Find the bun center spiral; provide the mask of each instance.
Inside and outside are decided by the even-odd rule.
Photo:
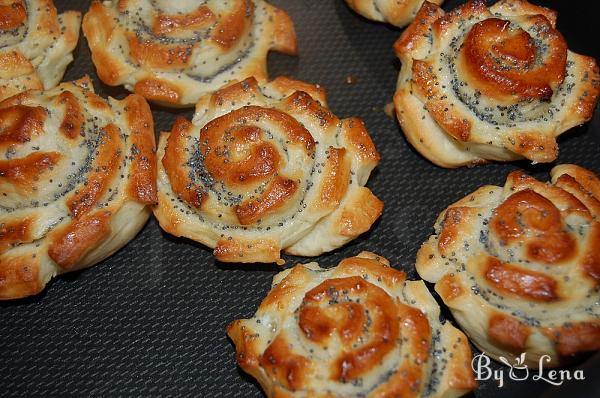
[[[328,280],[310,291],[305,296],[298,315],[300,329],[310,342],[319,346],[329,347],[329,356],[336,347],[339,355],[333,362],[331,378],[335,380],[346,381],[357,378],[365,374],[395,348],[395,340],[400,336],[394,300],[382,289],[365,281],[359,277],[344,278]]]
[[[551,201],[530,189],[517,192],[511,196],[495,210],[495,213],[491,220],[491,233],[502,243],[510,247],[519,246],[524,242],[526,249],[527,258],[547,264],[556,264],[572,258],[576,253],[576,244],[564,227],[560,211]]]
[[[509,21],[496,18],[489,18],[475,24],[466,36],[460,53],[461,61],[460,65],[464,70],[464,75],[484,96],[512,98],[518,101],[530,99],[549,100],[553,95],[555,89],[564,82],[567,53],[567,46],[559,32],[552,27],[547,19],[541,16],[533,16],[529,18],[529,30],[525,30]]]
[[[187,161],[189,168],[188,183],[174,184],[174,192],[196,208],[206,208],[209,196],[216,200],[223,209],[230,208],[237,224],[248,225],[256,223],[269,224],[269,215],[277,210],[284,214],[297,211],[296,194],[306,187],[310,178],[315,151],[315,142],[309,131],[294,118],[276,109],[253,106],[247,106],[232,111],[209,122],[200,131],[199,138],[187,137],[198,142],[190,147],[197,148],[190,153]],[[169,164],[177,158],[178,145],[170,143],[166,150],[164,163]],[[178,167],[167,167],[167,172],[171,181],[184,181],[177,176],[183,172]],[[186,127],[189,122],[180,120]],[[224,210],[219,218],[224,216]]]

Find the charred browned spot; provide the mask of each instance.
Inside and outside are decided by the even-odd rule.
[[[426,107],[430,114],[436,122],[442,126],[446,132],[456,139],[465,142],[470,139],[471,127],[471,122],[466,119],[464,119],[457,117],[449,111],[446,103],[433,101],[427,103]]]
[[[60,28],[57,10],[52,1],[44,0],[43,8],[44,18],[38,19],[38,23],[36,27],[37,31],[46,33],[47,34],[55,34],[61,31],[61,26]]]
[[[254,199],[248,200],[235,207],[235,213],[241,225],[249,225],[270,214],[283,206],[294,196],[298,189],[298,185],[295,181],[280,177],[276,177],[260,196]]]
[[[101,97],[93,92],[89,91],[86,92],[86,97],[88,101],[89,106],[95,109],[103,111],[106,110],[107,112],[110,108],[109,104]]]
[[[96,49],[92,54],[93,63],[96,65],[96,70],[101,80],[105,83],[109,85],[116,85],[120,84],[122,72],[119,65],[114,60],[112,56],[107,52],[101,49]]]
[[[454,275],[447,274],[439,280],[436,284],[435,288],[436,290],[444,300],[445,302],[449,302],[463,295],[464,291],[461,284]]]
[[[15,95],[29,89],[42,89],[43,87],[36,73],[34,67],[29,60],[19,51],[14,51],[4,52],[0,53],[0,78],[8,80],[13,79],[20,84],[19,87],[12,87],[12,85],[2,85],[0,89],[3,95],[2,98],[9,98],[9,94]],[[2,108],[10,106],[3,102]]]
[[[211,95],[209,107],[214,108],[220,107],[224,104],[236,102],[242,102],[246,98],[249,102],[259,91],[258,83],[255,77],[249,77],[242,81],[234,84],[232,84],[220,89]]]
[[[181,96],[180,90],[167,82],[155,79],[142,79],[135,84],[134,88],[134,92],[150,100],[175,104],[179,103]]]
[[[64,270],[69,270],[77,266],[78,262],[92,249],[98,245],[111,232],[110,223],[111,212],[107,211],[99,211],[99,212],[88,214],[72,222],[65,227],[57,231],[51,235],[51,243],[48,250],[48,254],[52,260]]]
[[[582,262],[583,273],[594,282],[596,286],[600,285],[600,222],[595,222],[591,228],[590,231],[586,246],[584,249],[584,254]]]
[[[486,96],[494,98],[499,94],[514,96],[521,99],[539,99],[546,100],[552,97],[554,89],[562,83],[565,76],[567,53],[567,46],[561,34],[553,28],[545,17],[540,15],[530,18],[531,22],[538,25],[542,31],[543,40],[548,43],[548,54],[540,54],[532,37],[524,29],[512,27],[510,21],[494,18],[489,18],[475,24],[467,35],[465,42],[461,49],[461,65],[467,72],[469,77],[480,91]],[[537,63],[540,56],[545,62]]]
[[[451,10],[435,20],[432,27],[434,34],[439,34],[444,31],[444,28],[448,25],[453,23],[456,19],[469,20],[473,17],[489,12],[486,5],[485,1],[479,0],[469,1]]]
[[[511,191],[517,192],[520,191],[532,191],[545,198],[551,198],[554,207],[560,207],[560,213],[567,215],[572,214],[576,214],[581,217],[591,221],[591,216],[589,210],[583,202],[578,199],[577,195],[574,195],[567,190],[557,186],[541,182],[521,171],[515,171],[510,173],[507,179],[507,186],[509,186]]]
[[[344,208],[339,217],[338,226],[338,231],[341,235],[349,237],[355,237],[369,230],[375,221],[381,216],[385,204],[379,199],[366,187],[360,187],[355,189],[350,199],[344,203]]]
[[[507,178],[507,184],[515,187],[515,189],[520,188],[526,189],[529,188],[535,184],[537,180],[523,171],[521,170],[516,170],[511,172],[510,172]]]
[[[294,93],[298,91],[302,91],[309,94],[312,98],[319,101],[323,105],[325,105],[326,99],[326,90],[321,86],[317,84],[313,84],[291,79],[287,77],[283,76],[279,76],[271,81],[270,85],[275,87],[281,92],[288,95]]]
[[[21,105],[14,106],[0,109],[0,148],[6,148],[7,146],[29,142],[33,136],[39,136],[43,134],[44,123],[47,117],[47,113],[43,107],[32,107]]]
[[[189,121],[184,118],[178,117],[169,136],[162,162],[165,171],[169,179],[170,184],[173,191],[179,198],[194,207],[200,208],[207,198],[205,193],[202,188],[191,181],[188,172],[187,161],[184,157],[184,149],[187,145],[187,138],[188,131],[194,127]]]
[[[540,162],[549,162],[555,159],[558,153],[558,145],[554,137],[551,136],[541,135],[537,133],[519,133],[513,141],[514,145],[513,146],[510,139],[506,141],[505,145],[510,146],[514,152],[531,159],[535,159]]]
[[[542,302],[551,302],[559,299],[557,291],[557,283],[555,279],[551,277],[538,272],[526,270],[514,265],[506,264],[493,257],[488,257],[485,272],[485,279],[496,289],[511,293],[525,299]]]
[[[0,160],[0,181],[5,180],[14,185],[18,191],[25,193],[32,193],[37,184],[37,181],[41,175],[54,167],[62,157],[58,152],[35,152],[22,159]]]
[[[153,120],[150,108],[148,104],[142,97],[135,95],[131,95],[124,100],[125,110],[125,118],[130,132],[131,148],[131,157],[130,176],[128,184],[128,195],[141,203],[148,204],[153,204],[157,202],[157,189],[156,184],[157,178],[154,127]]]
[[[128,39],[130,55],[133,61],[143,66],[161,69],[175,69],[187,67],[193,50],[193,45],[183,46],[165,45],[158,43],[141,41],[135,34],[130,34]]]
[[[553,341],[558,352],[562,357],[567,357],[586,352],[600,350],[600,323],[596,322],[583,322],[581,323],[569,324],[563,327],[551,328],[545,328],[542,332]]]
[[[111,85],[116,85],[123,84],[122,78],[126,72],[124,70],[127,66],[110,53],[107,45],[113,38],[113,34],[117,28],[114,13],[99,0],[95,0],[91,2],[89,10],[83,17],[82,29],[88,41],[91,52],[92,59],[99,77],[104,83]],[[120,13],[124,11],[119,8]]]
[[[569,210],[581,213],[588,211],[592,217],[600,218],[600,180],[592,173],[587,170],[578,167],[572,170],[575,177],[568,174],[562,174],[556,181],[554,185],[568,192],[581,202],[581,207],[570,206]]]
[[[351,118],[343,121],[343,124],[346,130],[346,138],[354,149],[359,159],[364,161],[369,160],[377,162],[380,160],[380,156],[371,138],[368,133],[363,121],[357,118]]]
[[[241,0],[236,2],[231,12],[225,16],[213,30],[212,39],[224,49],[231,49],[242,39],[245,32],[250,24],[254,14],[254,3],[250,0]]]
[[[356,256],[355,257],[345,258],[339,263],[338,268],[348,274],[363,275],[365,274],[372,275],[382,282],[390,286],[395,286],[403,283],[406,279],[406,274],[403,272],[388,266],[382,266],[381,261],[388,261],[382,258],[377,259],[373,258],[367,258]]]
[[[217,260],[224,262],[253,263],[261,262],[264,263],[276,263],[281,266],[284,262],[280,257],[280,253],[281,249],[276,241],[268,239],[250,240],[245,240],[235,239],[229,240],[226,239],[218,241],[213,253]]]
[[[560,212],[550,200],[530,189],[525,189],[514,194],[505,200],[503,204],[496,208],[490,223],[492,231],[503,241],[507,243],[518,241],[523,241],[525,237],[533,236],[526,240],[527,254],[530,259],[544,262],[548,264],[554,264],[570,260],[576,253],[576,243],[570,235],[564,231]]]
[[[256,351],[258,351],[256,346],[260,336],[254,333],[245,326],[243,320],[235,320],[228,325],[226,329],[228,335],[234,343],[236,348],[236,360],[239,366],[245,369],[259,366],[259,362]]]
[[[447,102],[440,99],[437,77],[434,73],[432,65],[426,61],[414,60],[412,67],[412,78],[415,85],[418,89],[425,103],[425,106],[432,117],[449,135],[460,141],[469,141],[471,129],[471,124],[468,120],[456,116]]]
[[[306,375],[308,374],[311,364],[310,360],[293,352],[285,338],[280,334],[275,339],[267,348],[260,359],[260,365],[270,376],[287,389],[293,391],[297,390],[303,387]]]
[[[10,222],[0,222],[0,255],[9,250],[13,245],[31,241],[31,231],[32,221],[29,217],[21,220]]]
[[[410,336],[409,339],[413,341],[415,344],[410,344],[412,357],[413,357],[416,364],[423,364],[428,360],[431,344],[432,334],[432,329],[426,315],[419,309],[405,304],[397,303],[396,306],[398,309],[398,317],[402,322],[402,336]]]
[[[258,182],[277,173],[281,160],[276,147],[268,142],[263,141],[263,131],[257,127],[247,125],[235,126],[227,131],[225,135],[219,136],[215,134],[209,134],[199,147],[204,156],[205,167],[214,178],[225,183],[230,186],[237,186],[251,184]]]
[[[459,331],[453,346],[453,360],[448,363],[448,385],[455,390],[469,391],[478,388],[478,383],[475,377],[473,369],[470,365],[472,360],[472,352],[467,338]]]
[[[118,0],[117,4],[117,8],[119,12],[123,12],[127,11],[128,5],[129,7],[130,0]],[[100,0],[94,0],[92,4],[98,3],[101,4],[99,1]]]
[[[309,94],[303,91],[296,91],[284,100],[283,103],[286,113],[299,112],[303,115],[309,116],[315,120],[323,130],[327,130],[332,131],[331,128],[339,124],[339,120],[335,115],[316,100]]]
[[[12,30],[24,24],[27,18],[27,12],[24,4],[22,0],[15,0],[7,2],[3,2],[0,5],[0,31]]]
[[[192,28],[197,29],[204,27],[206,27],[215,20],[215,16],[211,10],[206,6],[201,6],[195,11],[187,14],[177,15],[167,15],[161,14],[156,16],[152,28],[153,33],[158,36],[167,35],[174,31],[178,31],[184,29],[188,29]]]
[[[261,306],[266,307],[276,306],[282,302],[300,287],[303,283],[307,283],[310,279],[309,278],[307,269],[301,265],[297,265],[292,268],[288,276],[275,286],[273,288],[265,298],[261,304]]]
[[[520,352],[526,348],[527,339],[531,333],[530,329],[512,316],[508,316],[500,313],[496,313],[491,315],[488,321],[488,335],[490,339],[510,350],[516,352]]]
[[[438,240],[438,247],[441,252],[445,252],[450,247],[456,244],[461,231],[460,227],[462,222],[464,223],[463,219],[468,211],[468,209],[461,207],[455,207],[447,209],[443,222],[443,226],[440,232]]]
[[[124,156],[121,143],[120,130],[114,124],[107,124],[102,131],[101,141],[96,150],[97,153],[87,177],[86,184],[79,186],[76,192],[67,200],[67,205],[73,217],[78,218],[85,214],[93,208],[107,191],[112,180],[118,172],[119,166]]]
[[[0,257],[0,300],[7,299],[13,299],[20,298],[36,294],[42,290],[43,286],[40,281],[39,273],[40,269],[40,261],[29,256],[11,257],[5,257]]]
[[[273,16],[269,21],[274,25],[273,40],[273,50],[290,55],[296,55],[298,51],[296,35],[293,22],[290,16],[282,10],[274,7],[273,10]]]
[[[350,163],[346,156],[346,149],[330,147],[328,153],[326,164],[323,173],[324,175],[321,192],[321,203],[325,206],[330,206],[335,209],[338,206],[348,190],[348,183],[350,176]]]
[[[70,91],[64,91],[57,98],[57,103],[64,106],[65,112],[62,123],[59,128],[59,131],[68,138],[73,139],[77,137],[78,135],[83,133],[82,128],[84,121],[84,116],[78,100]]]
[[[412,53],[422,40],[426,40],[427,35],[432,23],[444,14],[441,8],[435,4],[430,2],[424,2],[415,17],[413,22],[409,26],[405,28],[400,37],[394,44],[394,51],[399,56]]]

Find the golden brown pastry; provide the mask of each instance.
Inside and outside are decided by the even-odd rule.
[[[422,247],[418,253],[416,267],[422,279],[436,283],[435,289],[450,308],[455,318],[477,347],[496,358],[511,354],[526,353],[526,364],[537,367],[540,357],[548,354],[552,360],[543,366],[558,366],[578,353],[600,349],[600,200],[600,180],[592,172],[574,165],[561,165],[551,169],[552,184],[543,183],[519,171],[511,173],[504,187],[485,186],[446,209],[439,217],[435,227],[436,233]]]
[[[192,123],[182,118],[177,119],[171,133],[161,133],[158,152],[158,204],[154,212],[162,228],[173,235],[190,238],[213,248],[216,259],[226,262],[281,262],[280,251],[303,256],[314,256],[338,248],[369,229],[382,212],[383,204],[365,185],[372,170],[378,164],[379,156],[361,120],[356,118],[340,120],[326,107],[324,92],[317,86],[282,78],[260,86],[253,77],[201,98]]]
[[[121,101],[111,99],[107,102],[95,94],[90,79],[86,77],[71,83],[64,83],[49,91],[28,91],[0,102],[0,299],[19,298],[39,293],[53,276],[90,266],[109,256],[127,243],[143,226],[151,213],[148,205],[156,202],[156,168],[153,120],[148,104],[139,95],[131,95]]]
[[[409,24],[414,19],[424,0],[346,0],[346,2],[352,9],[366,18],[374,21],[390,23],[398,27],[403,27]],[[445,0],[432,0],[432,3],[440,5]]]
[[[471,1],[446,14],[436,5],[425,2],[414,21],[403,33],[395,45],[395,50],[402,63],[395,99],[396,113],[407,139],[424,156],[439,166],[448,167],[477,164],[489,160],[508,161],[525,157],[534,163],[555,161],[558,151],[556,136],[590,119],[595,108],[600,90],[600,75],[594,59],[568,51],[566,41],[555,28],[556,13],[546,8],[533,5],[523,0],[501,0],[489,8],[481,1]]]
[[[292,21],[286,13],[262,0],[207,0],[202,2],[187,0],[124,0],[102,1],[94,0],[89,11],[84,18],[83,29],[91,49],[93,62],[102,81],[111,86],[122,85],[152,101],[169,106],[192,106],[202,95],[215,90],[230,82],[253,76],[262,81],[267,79],[267,53],[272,50],[294,55],[297,51],[295,34]]]
[[[63,77],[66,67],[73,59],[72,53],[78,41],[81,16],[80,12],[70,11],[58,15],[52,0],[0,0],[0,101],[18,93],[31,89],[49,89],[55,87]]]
[[[298,265],[275,276],[271,291],[262,302],[253,318],[233,321],[226,330],[236,347],[238,364],[246,372],[256,378],[269,398],[311,397],[316,398],[379,397],[456,397],[473,390],[476,386],[471,367],[471,351],[466,337],[448,322],[441,323],[439,319],[439,307],[422,281],[407,281],[404,273],[389,267],[387,260],[372,253],[362,252],[357,256],[343,260],[336,268],[323,269],[316,263]]]

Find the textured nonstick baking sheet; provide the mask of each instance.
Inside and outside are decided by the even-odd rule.
[[[198,244],[166,235],[153,219],[131,243],[115,255],[91,269],[59,277],[36,297],[0,304],[0,396],[143,396],[262,397],[261,389],[235,365],[233,347],[225,333],[225,326],[233,319],[251,316],[268,290],[277,267],[269,265],[238,265],[215,263],[209,250]],[[270,72],[273,77],[281,74],[324,85],[328,90],[330,107],[339,117],[362,116],[383,158],[368,185],[385,203],[386,211],[372,231],[340,250],[316,259],[329,267],[343,258],[365,250],[377,252],[415,279],[414,262],[417,249],[430,234],[439,211],[484,184],[502,184],[508,172],[520,167],[545,180],[552,165],[531,166],[525,162],[486,165],[471,169],[445,170],[434,166],[409,147],[395,120],[384,113],[383,108],[392,98],[399,66],[391,48],[400,31],[387,25],[369,22],[350,11],[342,0],[272,0],[274,4],[286,10],[295,21],[300,51],[299,58],[276,55],[270,56]],[[500,390],[494,381],[482,382],[475,397],[587,397],[600,396],[600,356],[596,355],[573,367],[584,370],[586,380],[566,382],[562,387],[552,387],[543,381],[509,382]],[[600,58],[597,19],[600,14],[598,1],[535,1],[559,11],[558,25],[572,50]],[[597,109],[593,121],[561,137],[559,162],[573,162],[600,173],[600,114]],[[83,34],[72,65],[67,70],[65,81],[90,74],[100,95],[124,98],[124,89],[107,87],[98,81]],[[177,116],[191,117],[191,111],[174,111],[153,106],[157,131],[169,129]],[[89,1],[54,0],[59,10],[88,8]],[[286,267],[305,259],[287,257]],[[447,1],[446,11],[461,1]],[[353,85],[346,82],[347,76],[357,80]]]

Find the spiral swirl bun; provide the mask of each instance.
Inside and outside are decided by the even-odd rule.
[[[404,0],[400,1],[396,0],[346,0],[346,2],[354,11],[371,20],[381,22],[386,22],[399,27],[403,27],[409,24],[414,18],[425,0]],[[432,0],[432,3],[440,5],[445,0]]]
[[[398,119],[407,138],[422,155],[441,167],[454,167],[485,162],[489,160],[506,161],[524,158],[537,162],[550,162],[556,159],[558,151],[556,137],[569,129],[590,119],[596,106],[600,89],[600,75],[595,59],[569,52],[565,40],[555,28],[556,14],[551,10],[533,5],[523,0],[501,0],[488,9],[483,1],[471,1],[446,14],[434,4],[425,2],[414,21],[403,33],[394,46],[402,65],[394,100]]]
[[[552,184],[545,184],[519,171],[510,174],[505,187],[485,186],[446,209],[439,217],[435,227],[436,233],[421,248],[417,257],[417,271],[425,280],[436,283],[436,290],[453,312],[455,318],[478,347],[496,358],[511,353],[526,353],[529,366],[538,366],[541,355],[548,354],[552,359],[548,365],[558,366],[578,353],[600,349],[600,239],[600,180],[590,171],[574,165],[559,165],[552,170]]]
[[[150,100],[169,106],[192,106],[203,95],[219,88],[230,82],[253,76],[262,81],[267,79],[266,63],[267,54],[271,49],[288,54],[296,54],[296,39],[292,21],[285,12],[261,0],[204,0],[200,1],[182,0],[177,1],[161,0],[124,0],[102,1],[94,0],[89,11],[84,17],[83,30],[92,51],[92,58],[100,78],[108,85],[124,85],[129,90],[139,94]]]
[[[64,83],[49,91],[29,91],[0,102],[0,299],[18,298],[39,293],[53,276],[90,266],[109,256],[128,242],[142,227],[151,213],[148,205],[156,202],[156,168],[153,122],[149,106],[142,97],[133,94],[121,101],[112,99],[107,102],[95,94],[88,77],[71,83]]]
[[[199,99],[193,123],[179,117],[170,133],[162,133],[159,144],[159,175],[158,179],[159,201],[155,214],[162,228],[175,235],[187,237],[213,248],[218,260],[226,262],[281,262],[280,251],[303,256],[314,256],[341,246],[369,229],[382,212],[383,204],[364,186],[372,170],[378,164],[379,156],[361,120],[355,118],[340,120],[326,108],[324,94],[319,87],[281,77],[260,87],[253,77]]]
[[[78,41],[81,16],[79,12],[69,11],[59,15],[51,0],[0,0],[0,101],[21,92],[31,89],[49,89],[55,87],[63,77],[66,67],[73,59],[72,53]]]
[[[422,281],[407,281],[404,273],[389,267],[387,260],[372,253],[362,252],[357,256],[343,260],[336,268],[322,269],[315,263],[298,265],[275,276],[271,291],[262,302],[253,318],[233,321],[226,330],[236,347],[238,364],[245,371],[257,379],[269,398],[298,397],[330,398],[349,397],[457,397],[477,387],[471,369],[471,351],[466,337],[449,323],[441,323],[439,319],[439,307]]]

